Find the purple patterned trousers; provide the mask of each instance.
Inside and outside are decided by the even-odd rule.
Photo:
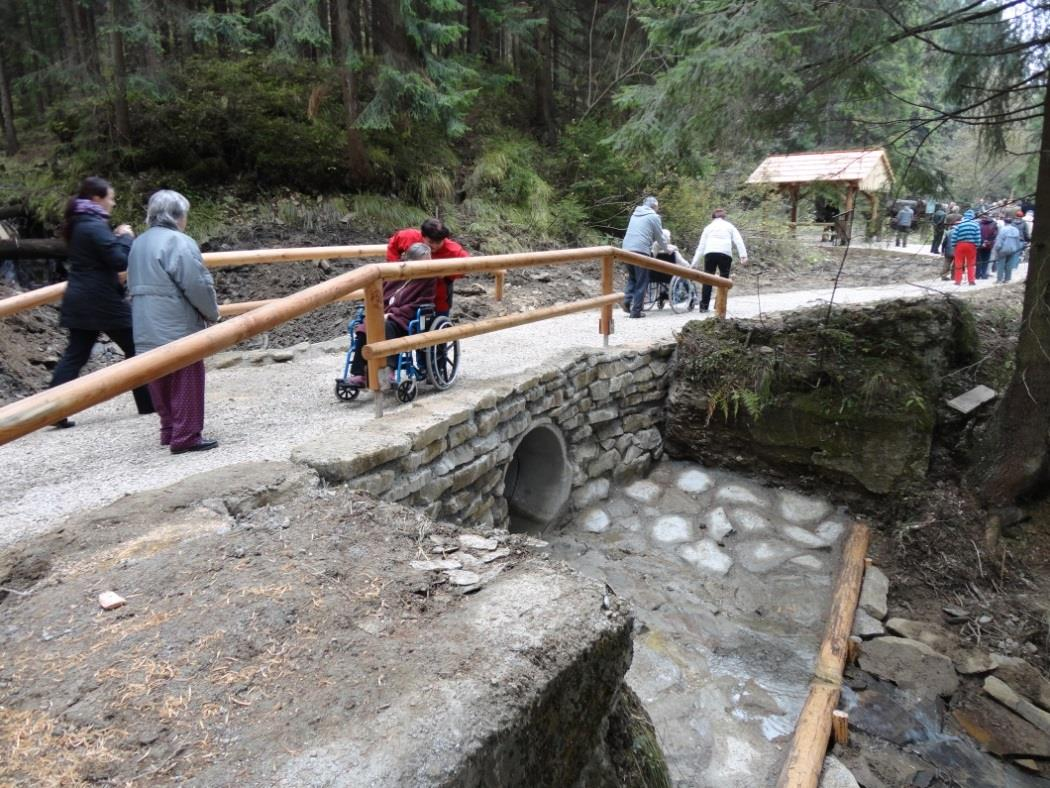
[[[155,408],[161,419],[161,445],[181,449],[201,443],[204,413],[204,391],[205,371],[203,361],[199,361],[149,383],[149,389]]]

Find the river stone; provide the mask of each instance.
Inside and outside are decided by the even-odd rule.
[[[681,546],[678,551],[679,555],[689,563],[698,568],[721,575],[726,575],[733,563],[733,559],[711,539],[704,539],[695,543]]]
[[[491,551],[498,548],[499,544],[498,539],[482,537],[475,534],[459,534],[458,540],[461,547],[468,549]]]
[[[410,562],[410,566],[414,569],[421,571],[430,571],[451,570],[460,569],[462,565],[461,561],[449,559],[438,559],[434,560],[418,560]]]
[[[709,512],[704,521],[707,527],[708,533],[715,541],[720,542],[728,535],[734,531],[733,526],[723,507],[719,507]]]
[[[819,788],[859,788],[859,784],[850,771],[843,763],[831,755],[825,757],[819,784]]]
[[[820,548],[828,546],[827,542],[818,536],[798,526],[790,525],[782,528],[782,533],[791,540],[809,548]]]
[[[627,487],[624,491],[626,495],[634,500],[644,503],[651,503],[658,499],[661,493],[661,488],[656,484],[647,480],[639,480]]]
[[[602,508],[594,508],[584,513],[582,520],[582,528],[586,531],[593,533],[602,533],[608,530],[611,521],[609,516]]]
[[[480,582],[481,578],[477,573],[467,570],[451,570],[446,573],[450,583],[455,586],[467,586],[474,585]]]
[[[712,488],[713,482],[709,474],[697,469],[691,469],[682,473],[677,480],[677,485],[680,490],[687,493],[702,493],[706,492]]]
[[[959,646],[959,638],[952,632],[937,624],[895,617],[888,619],[885,623],[888,630],[892,633],[899,636],[924,643],[936,651],[949,655]]]
[[[995,675],[1041,708],[1050,711],[1050,682],[1033,666],[1023,659],[996,654],[992,656],[996,664]]]
[[[819,558],[809,555],[802,555],[794,558],[790,559],[790,563],[815,571],[819,571],[824,569],[824,564]]]
[[[804,496],[788,491],[780,491],[780,513],[788,521],[795,524],[815,521],[826,514],[830,509],[830,505],[824,501]]]
[[[747,488],[741,485],[726,485],[718,490],[716,496],[718,500],[730,503],[749,505],[765,506],[765,501]]]
[[[590,481],[574,493],[574,502],[577,507],[582,509],[607,498],[609,494],[610,484],[609,479],[605,478],[601,478]]]
[[[880,620],[885,619],[888,611],[888,602],[887,602],[889,583],[887,576],[877,567],[869,565],[866,569],[861,592],[859,607],[874,617]]]
[[[738,508],[732,511],[732,520],[742,532],[754,532],[765,531],[770,528],[770,523],[766,518],[751,510]]]
[[[657,541],[665,543],[675,543],[687,541],[691,538],[692,530],[688,521],[684,518],[674,515],[668,515],[659,518],[653,528],[652,535]]]
[[[975,648],[959,648],[950,653],[957,672],[963,675],[969,675],[985,673],[995,670],[997,663],[996,659],[989,653]]]
[[[867,613],[862,609],[858,608],[855,615],[852,634],[864,638],[868,638],[878,636],[885,634],[885,629],[882,623]]]
[[[799,554],[800,548],[775,540],[765,540],[741,544],[737,549],[737,558],[747,570],[756,573],[764,573],[782,564],[789,559]]]
[[[863,642],[859,662],[861,669],[892,682],[903,689],[914,689],[920,692],[928,692],[947,697],[951,695],[958,689],[959,681],[950,659],[921,642],[905,638],[886,636]]]
[[[816,534],[823,539],[830,545],[837,541],[844,531],[844,527],[842,523],[833,520],[829,520],[820,524],[816,530]]]

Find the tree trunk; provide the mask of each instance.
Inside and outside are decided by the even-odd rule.
[[[355,126],[359,111],[357,93],[356,77],[348,62],[353,52],[352,47],[351,7],[348,0],[331,0],[333,53],[336,69],[339,76],[345,115],[345,122],[347,141],[348,167],[352,178],[356,181],[366,180],[370,175],[370,168],[362,137],[359,130]]]
[[[120,142],[127,144],[131,139],[129,111],[127,101],[127,75],[125,59],[124,38],[120,26],[128,17],[127,5],[126,0],[113,0],[112,7],[113,29],[110,35],[113,59],[114,77],[114,104],[116,129]]]
[[[481,18],[479,4],[479,0],[467,0],[466,7],[466,23],[467,31],[466,42],[468,54],[477,54],[480,52],[481,30]]]
[[[537,27],[536,36],[536,47],[539,57],[534,80],[537,119],[544,131],[544,140],[549,144],[555,144],[557,137],[553,86],[553,24],[552,3],[546,3],[547,16],[545,23]]]
[[[84,61],[81,40],[77,32],[76,13],[72,0],[62,0],[60,4],[61,21],[65,48],[75,66],[82,66]]]
[[[97,80],[101,80],[101,69],[98,51],[97,36],[94,13],[93,9],[89,6],[84,6],[77,3],[76,5],[79,34],[81,38],[85,69]]]
[[[0,51],[0,114],[3,120],[5,151],[9,157],[18,152],[19,147],[14,122],[13,104],[8,73],[4,65],[3,51]]]
[[[1030,493],[1045,493],[1050,472],[1050,258],[1050,221],[1043,220],[1034,225],[1023,307],[1021,327],[1016,350],[1014,374],[1002,396],[978,452],[971,478],[983,502],[992,505],[1007,505]],[[1050,90],[1044,95],[1044,117],[1036,191],[1036,204],[1050,205]]]
[[[68,253],[67,247],[64,241],[60,239],[30,239],[26,240],[10,240],[0,241],[0,259],[63,259],[67,257]]]

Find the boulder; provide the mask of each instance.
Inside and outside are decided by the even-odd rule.
[[[886,617],[887,613],[889,582],[888,578],[881,570],[874,566],[868,566],[865,572],[859,603],[859,608],[880,621]]]

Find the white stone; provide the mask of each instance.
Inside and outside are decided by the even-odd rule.
[[[660,496],[661,492],[659,485],[647,480],[641,480],[635,482],[629,486],[624,491],[626,495],[634,500],[645,503],[652,503]]]
[[[677,552],[683,559],[697,568],[721,575],[726,575],[733,563],[733,559],[711,539],[705,539],[695,543],[683,545]]]
[[[790,525],[792,526],[785,526],[782,530],[783,534],[793,541],[810,548],[820,548],[828,546],[826,541],[815,534],[801,527]]]
[[[825,515],[832,507],[825,501],[804,496],[788,491],[780,491],[780,512],[785,519],[793,523],[811,522]]]
[[[468,549],[483,550],[494,550],[498,548],[499,543],[496,539],[483,537],[473,534],[461,534],[457,537],[461,547]]]
[[[708,533],[713,540],[720,541],[735,530],[723,507],[719,507],[709,512],[704,521],[707,527]]]
[[[602,508],[594,508],[584,513],[582,520],[582,528],[586,531],[593,533],[602,533],[608,530],[611,522],[608,514]]]
[[[820,524],[816,530],[816,534],[823,539],[829,545],[833,544],[838,541],[844,530],[843,524],[833,520],[829,520]]]
[[[410,562],[410,566],[419,571],[435,571],[460,569],[462,565],[461,561],[449,559],[440,559],[436,560],[416,560]]]
[[[680,490],[687,493],[701,493],[706,492],[712,488],[713,482],[709,474],[696,469],[692,469],[684,472],[677,478],[677,485]]]
[[[758,496],[750,490],[743,486],[739,485],[728,485],[719,489],[716,496],[718,500],[730,503],[755,505],[764,506],[765,502]]]
[[[755,573],[764,573],[782,564],[800,553],[800,549],[794,546],[774,540],[765,540],[756,542],[744,543],[737,548],[737,556],[741,564],[748,570]]]
[[[751,510],[747,509],[736,509],[732,511],[732,520],[741,532],[756,532],[768,530],[770,527],[770,523],[766,518]]]
[[[605,478],[600,478],[591,481],[579,489],[574,495],[574,501],[579,508],[584,508],[607,498],[609,494],[610,484],[609,479]]]
[[[474,585],[480,582],[481,578],[477,573],[467,570],[451,570],[446,573],[450,583],[456,586],[465,586]]]
[[[791,559],[790,563],[798,565],[811,570],[818,571],[823,570],[824,566],[823,562],[817,557],[809,555],[802,555]]]
[[[674,543],[688,541],[691,537],[691,526],[685,518],[674,515],[668,515],[657,519],[652,532],[653,538],[660,542],[667,543]]]
[[[98,599],[98,603],[103,610],[111,610],[119,608],[126,604],[126,600],[118,594],[112,591],[106,591],[99,594]]]

